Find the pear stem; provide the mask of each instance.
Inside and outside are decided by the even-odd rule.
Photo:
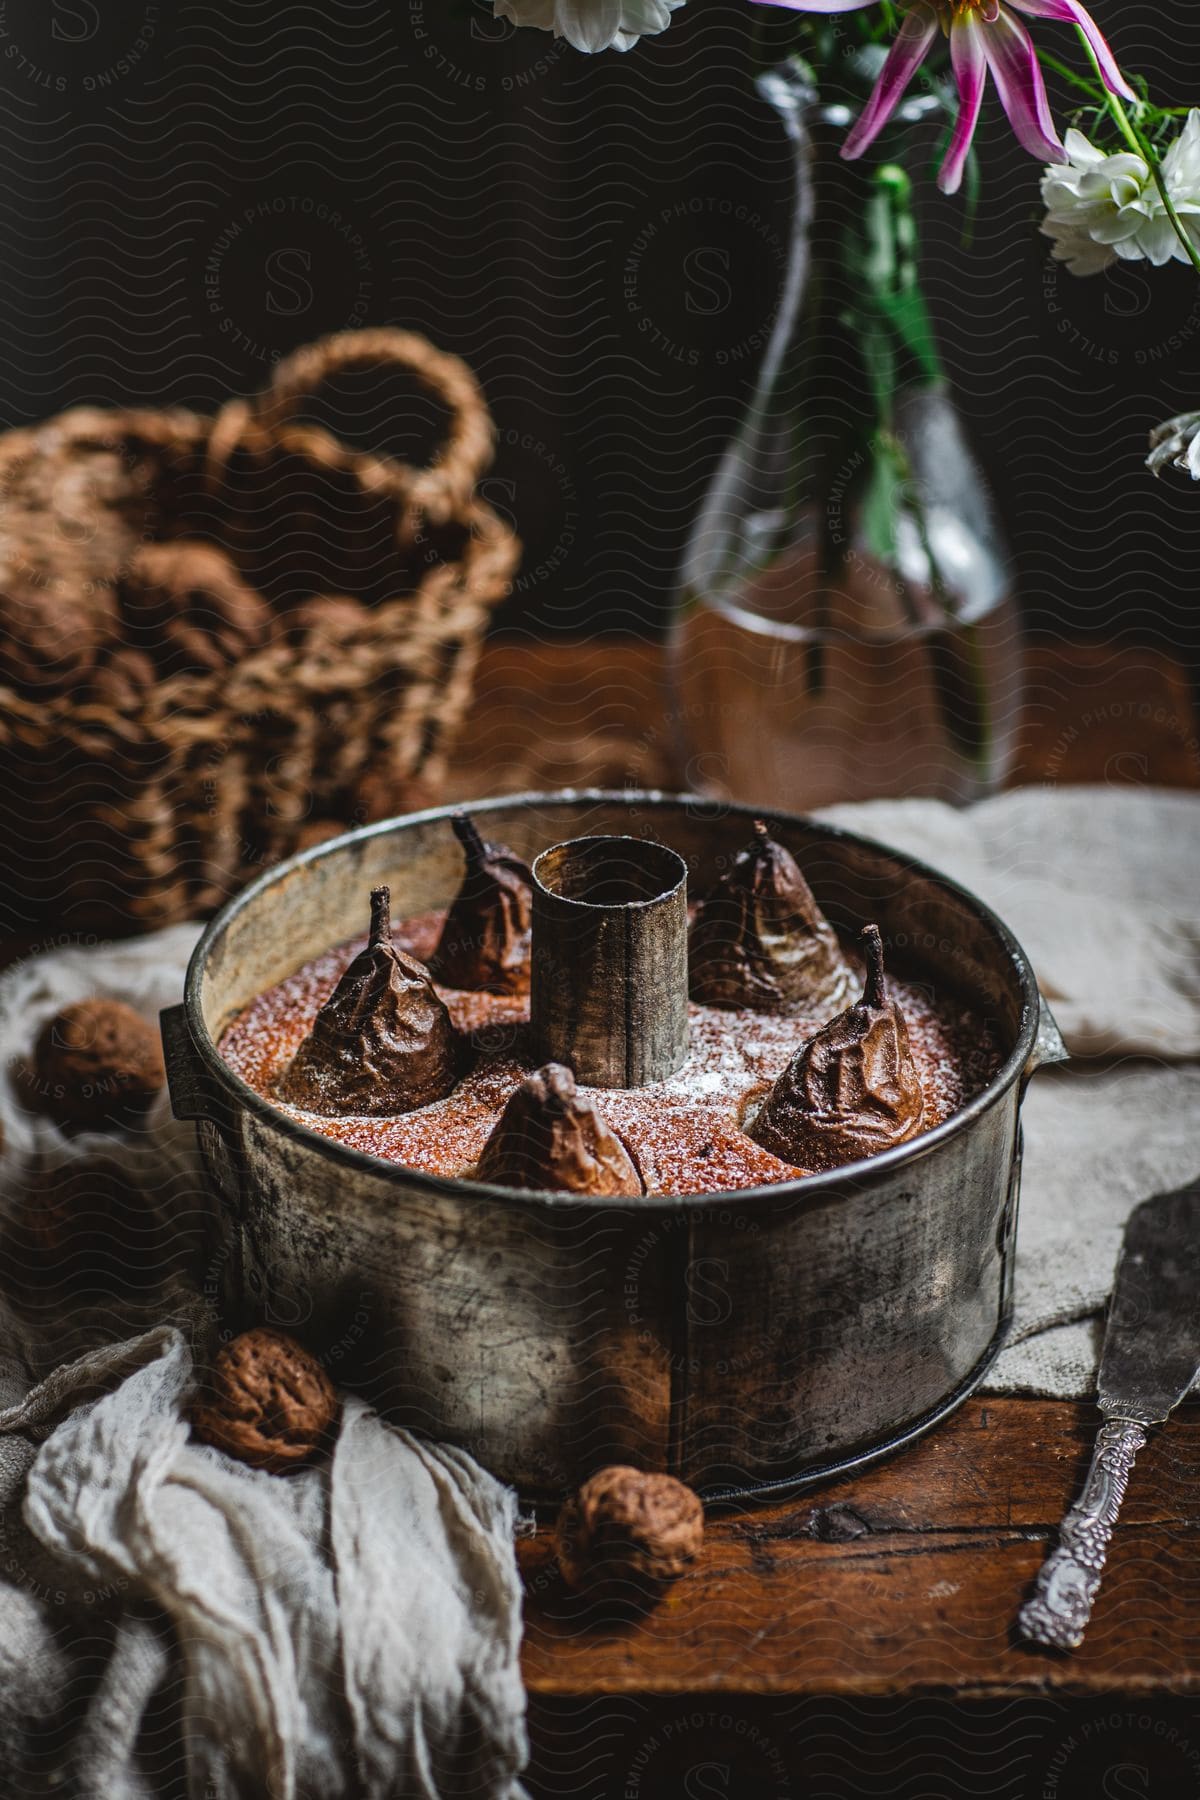
[[[370,899],[371,905],[371,922],[369,942],[371,949],[390,943],[391,935],[390,912],[390,888],[385,885],[372,890]]]
[[[882,939],[877,924],[871,922],[862,931],[858,940],[867,965],[867,972],[862,1001],[867,1007],[879,1010],[887,1005]]]
[[[479,867],[486,859],[486,846],[479,831],[474,822],[465,811],[460,811],[453,816],[451,823],[455,834],[463,848],[469,867]]]

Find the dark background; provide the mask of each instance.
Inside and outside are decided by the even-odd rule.
[[[715,458],[734,427],[775,302],[785,240],[791,169],[777,127],[749,91],[751,5],[740,0],[689,0],[666,34],[626,56],[579,57],[544,35],[497,25],[479,0],[0,0],[0,429],[44,417],[69,404],[184,404],[206,410],[263,384],[276,357],[324,332],[381,321],[419,329],[469,359],[484,382],[501,437],[487,498],[514,518],[529,548],[503,622],[528,633],[662,630],[682,543]],[[1137,268],[1084,283],[1055,267],[1038,235],[1037,168],[1012,145],[992,97],[982,138],[985,188],[970,247],[962,246],[963,205],[930,192],[925,205],[925,281],[963,409],[1007,526],[1028,626],[1053,636],[1136,637],[1200,664],[1200,485],[1152,479],[1141,467],[1151,424],[1200,400],[1200,283],[1188,268]],[[1015,1715],[1007,1701],[978,1718],[926,1701],[833,1709],[815,1702],[776,1727],[797,1770],[832,1794],[885,1792],[1033,1794],[1063,1742],[1056,1702]],[[1120,58],[1176,104],[1200,94],[1200,7],[1195,0],[1093,0]],[[578,1790],[584,1768],[598,1797],[637,1757],[639,1705],[620,1699],[543,1712],[543,1792]],[[337,417],[365,443],[412,449],[398,392],[356,384]],[[925,1744],[965,1775],[931,1782]],[[1066,54],[1066,30],[1038,27]]]
[[[487,0],[175,0],[8,0],[0,5],[1,239],[7,276],[0,299],[0,424],[23,424],[72,403],[175,402],[206,409],[263,383],[277,355],[327,330],[383,321],[419,328],[470,360],[484,382],[501,434],[489,498],[516,519],[529,550],[503,622],[528,631],[661,630],[684,535],[718,451],[734,426],[776,300],[791,174],[779,131],[748,87],[750,5],[738,0],[689,0],[666,34],[626,56],[580,57],[546,35],[495,23]],[[1200,658],[1200,611],[1195,602],[1200,496],[1183,478],[1156,483],[1141,467],[1150,424],[1200,400],[1200,282],[1181,265],[1079,281],[1052,263],[1038,234],[1037,168],[1010,141],[992,96],[984,138],[984,194],[970,247],[962,245],[963,205],[930,192],[925,204],[925,279],[962,405],[1009,530],[1027,622],[1044,633],[1137,637]],[[1200,9],[1189,0],[1096,0],[1095,11],[1122,60],[1176,104],[1200,93]],[[364,441],[411,449],[401,422],[412,412],[386,385],[356,389],[336,417]],[[1066,28],[1038,23],[1062,54],[1071,53]]]

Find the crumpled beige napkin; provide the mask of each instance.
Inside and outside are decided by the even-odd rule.
[[[1188,794],[1132,788],[1019,788],[960,811],[933,801],[878,801],[826,809],[819,817],[903,849],[958,881],[991,905],[1027,949],[1070,1051],[1077,1057],[1148,1055],[1172,1061],[1200,1058],[1200,799]]]
[[[114,1163],[138,1196],[140,1267],[30,1285],[7,1288],[0,1259],[0,1524],[0,1766],[7,1792],[41,1792],[39,1758],[51,1733],[63,1736],[58,1769],[69,1791],[118,1800],[152,1800],[167,1775],[206,1800],[334,1800],[341,1795],[518,1800],[526,1747],[519,1655],[521,1593],[515,1558],[516,1498],[462,1452],[415,1440],[346,1395],[337,1443],[328,1460],[282,1477],[254,1470],[191,1440],[181,1414],[193,1382],[193,1350],[210,1347],[215,1324],[201,1301],[197,1254],[208,1204],[192,1126],[173,1121],[165,1094],[136,1135],[66,1134],[23,1101],[19,1070],[43,1022],[69,1002],[97,992],[125,999],[151,1017],[178,998],[198,928],[189,924],[120,945],[56,948],[0,975],[0,1228],[19,1245],[27,1207],[35,1217],[47,1182],[72,1169],[103,1194],[103,1170]]]
[[[526,1747],[519,1655],[521,1590],[514,1559],[515,1498],[461,1452],[419,1442],[346,1395],[337,1440],[328,1460],[282,1477],[254,1470],[191,1438],[182,1413],[194,1382],[189,1332],[174,1323],[84,1354],[0,1415],[0,1618],[0,1742],[7,1750],[5,1777],[16,1793],[36,1743],[29,1720],[71,1721],[60,1772],[68,1790],[116,1800],[149,1800],[160,1789],[146,1750],[157,1701],[169,1690],[189,1793],[225,1796],[483,1796],[517,1800]],[[99,1684],[80,1712],[76,1698],[89,1660],[100,1663]]]

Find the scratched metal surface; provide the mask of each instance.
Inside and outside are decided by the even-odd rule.
[[[969,895],[872,844],[777,814],[779,835],[797,852],[821,904],[842,927],[876,918],[918,977],[964,994],[993,1021],[1009,1056],[988,1090],[950,1120],[912,1144],[835,1174],[732,1195],[612,1203],[522,1194],[425,1176],[345,1150],[290,1123],[229,1075],[210,1040],[253,994],[357,926],[364,889],[386,879],[397,915],[447,903],[458,881],[459,859],[444,812],[433,812],[355,834],[268,875],[213,923],[189,982],[191,1035],[201,1047],[172,1043],[173,1085],[182,1111],[205,1116],[200,1138],[222,1203],[213,1265],[232,1314],[273,1319],[311,1341],[338,1373],[406,1423],[459,1443],[528,1494],[553,1493],[603,1461],[626,1460],[673,1469],[708,1490],[801,1478],[903,1439],[969,1390],[1003,1331],[1010,1299],[1020,1092],[1029,1069],[1056,1052],[1025,958],[1011,938]],[[487,829],[527,856],[567,835],[617,830],[659,838],[681,852],[697,883],[747,834],[747,816],[727,806],[636,793],[507,799],[487,815]]]

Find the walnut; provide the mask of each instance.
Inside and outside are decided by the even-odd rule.
[[[67,1130],[123,1128],[138,1122],[166,1083],[160,1034],[156,1027],[123,1002],[105,998],[92,998],[69,1005],[45,1024],[35,1043],[32,1068],[25,1076],[35,1102]]]
[[[120,584],[120,601],[132,645],[152,655],[163,676],[214,672],[230,666],[268,641],[272,625],[272,612],[261,595],[245,583],[230,558],[215,546],[196,538],[143,545]]]
[[[206,1393],[192,1408],[191,1422],[196,1436],[248,1465],[279,1472],[301,1464],[318,1452],[330,1438],[340,1409],[335,1388],[320,1364],[295,1339],[273,1328],[262,1326],[250,1329],[223,1346],[216,1359]]]
[[[113,427],[113,416],[88,408],[61,415],[24,437],[24,448],[6,458],[0,478],[0,677],[25,694],[45,698],[76,691],[95,667],[105,648],[122,640],[121,620],[115,588],[160,511],[156,486],[161,459],[156,451],[140,450]]]
[[[615,1594],[634,1589],[649,1597],[684,1573],[700,1554],[703,1538],[703,1507],[695,1492],[668,1475],[641,1472],[629,1466],[613,1465],[594,1474],[563,1507],[556,1526],[556,1547],[560,1569],[570,1588]]]
[[[106,1154],[88,1155],[62,1162],[40,1157],[9,1199],[9,1229],[5,1238],[6,1278],[10,1284],[70,1284],[81,1279],[88,1285],[114,1283],[126,1291],[143,1279],[152,1284],[157,1258],[154,1212],[125,1164]]]

